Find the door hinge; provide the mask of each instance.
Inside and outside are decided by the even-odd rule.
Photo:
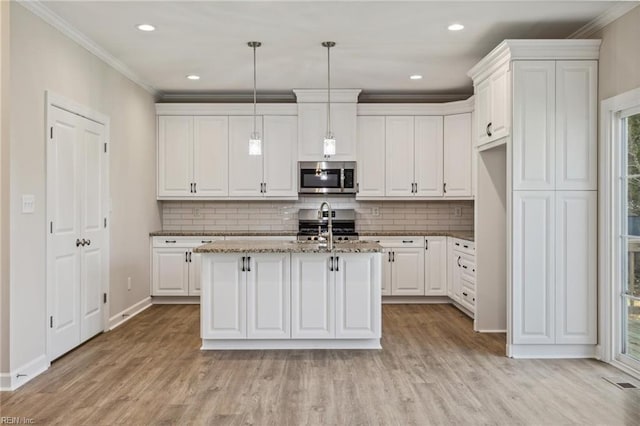
[[[103,293],[103,303],[106,304],[107,302],[107,293]]]
[[[54,126],[50,127],[50,139],[53,139],[53,127]]]
[[[51,220],[50,225],[50,233],[53,234],[53,223]]]
[[[107,144],[105,141],[104,146],[104,153],[107,153]]]
[[[50,316],[50,328],[53,328],[53,316]]]

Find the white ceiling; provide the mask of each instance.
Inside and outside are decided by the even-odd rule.
[[[258,49],[258,87],[260,91],[287,91],[293,88],[322,88],[326,86],[326,50],[319,44],[326,39],[338,43],[332,51],[332,87],[360,88],[370,92],[403,91],[471,93],[471,82],[465,74],[474,64],[505,38],[564,38],[619,3],[610,1],[439,1],[379,1],[357,2],[346,1],[258,2],[236,1],[232,2],[140,1],[117,2],[47,1],[45,6],[121,61],[149,85],[162,92],[235,92],[252,89],[252,52],[245,42],[258,39],[264,45]],[[157,27],[156,32],[144,33],[134,28],[139,23],[151,23]],[[458,32],[449,32],[446,27],[453,22],[463,23],[466,28]],[[201,75],[201,81],[188,81],[184,76],[192,73]],[[408,80],[410,74],[422,74],[424,79],[416,81]]]

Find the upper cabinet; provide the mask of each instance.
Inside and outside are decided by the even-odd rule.
[[[368,197],[383,197],[385,194],[385,144],[386,120],[384,116],[360,116],[356,119],[358,124],[357,131],[357,148],[358,196]]]
[[[473,194],[473,160],[472,133],[472,114],[469,113],[444,116],[444,165],[443,192],[446,197],[471,197]]]
[[[478,146],[502,139],[510,134],[510,79],[509,64],[507,63],[500,67],[492,74],[476,84],[475,90],[476,94],[476,103],[475,108],[477,119]]]

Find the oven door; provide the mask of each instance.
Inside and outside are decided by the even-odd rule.
[[[326,168],[318,167],[321,163],[310,163],[314,166],[310,168],[308,163],[300,163],[299,188],[299,193],[341,193],[343,190],[343,184],[344,176],[341,168]]]

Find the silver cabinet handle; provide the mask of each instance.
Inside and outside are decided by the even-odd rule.
[[[486,131],[487,136],[491,137],[492,135],[491,126],[492,128],[492,122],[490,122],[487,124]]]

